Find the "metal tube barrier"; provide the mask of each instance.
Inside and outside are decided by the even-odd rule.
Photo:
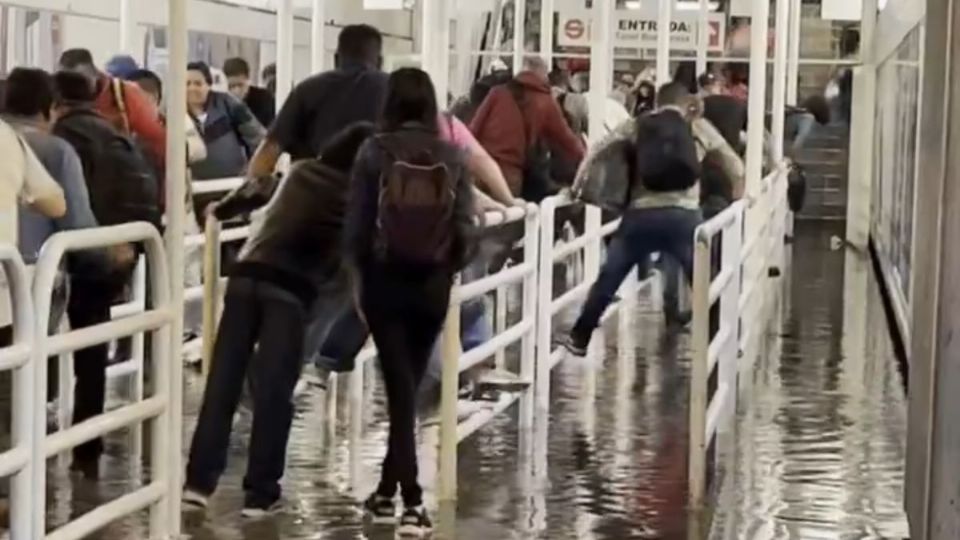
[[[692,509],[702,509],[708,488],[711,454],[715,465],[721,453],[717,449],[717,435],[732,429],[736,408],[739,371],[751,368],[755,355],[752,340],[761,337],[767,324],[766,304],[753,308],[753,298],[771,299],[778,290],[767,277],[776,274],[769,271],[779,266],[785,258],[784,236],[790,215],[786,202],[787,171],[782,167],[763,179],[757,198],[737,202],[696,229],[694,258],[692,352],[689,421],[689,502]],[[711,326],[711,312],[719,301],[718,321]],[[758,223],[747,222],[758,218]]]
[[[131,223],[125,225],[61,232],[52,236],[42,248],[33,285],[33,303],[36,308],[32,323],[35,343],[30,356],[33,367],[33,403],[27,409],[32,413],[31,466],[31,495],[14,501],[30,501],[30,538],[54,538],[58,540],[70,540],[82,538],[117,519],[145,508],[150,507],[150,538],[168,537],[173,520],[168,514],[171,498],[179,496],[179,485],[173,485],[167,476],[172,467],[179,467],[179,459],[171,459],[169,441],[172,430],[180,430],[179,418],[171,417],[171,386],[180,382],[171,378],[172,368],[162,360],[169,357],[170,340],[169,327],[173,321],[169,275],[162,241],[155,227],[145,223]],[[157,333],[152,342],[151,378],[155,390],[151,397],[103,414],[48,436],[46,432],[47,357],[150,331]],[[152,444],[150,458],[152,483],[90,512],[48,534],[45,525],[46,495],[46,459],[52,455],[115,430],[149,420],[156,419],[151,425]],[[48,323],[55,277],[67,252],[106,247],[121,243],[143,243],[150,276],[149,290],[153,309],[90,327],[52,336],[48,334]]]
[[[507,210],[505,219],[498,214],[490,214],[485,224],[494,225],[524,220],[524,259],[520,264],[462,286],[458,278],[453,289],[447,319],[442,336],[443,364],[441,387],[441,414],[439,442],[438,500],[444,502],[456,501],[457,494],[456,451],[460,443],[516,402],[521,399],[520,423],[522,429],[532,426],[534,397],[533,377],[535,366],[535,335],[537,263],[540,229],[540,214],[536,205],[530,204],[524,209],[516,208]],[[458,386],[459,374],[485,361],[496,357],[497,353],[518,342],[520,343],[519,377],[525,388],[519,392],[506,392],[489,408],[476,413],[462,423],[457,420]],[[490,341],[465,353],[460,348],[460,307],[463,302],[516,284],[522,287],[523,298],[520,322],[493,337]]]
[[[9,527],[11,538],[31,538],[31,517],[29,504],[22,504],[31,498],[34,469],[39,465],[31,458],[35,404],[31,399],[34,386],[34,371],[30,364],[31,352],[35,341],[33,304],[30,294],[30,279],[25,265],[17,249],[11,245],[1,245],[0,258],[10,295],[10,304],[12,311],[13,338],[11,343],[0,350],[0,370],[12,372],[12,424],[10,448],[0,454],[0,477],[12,476],[11,482]],[[41,408],[46,413],[45,403]]]

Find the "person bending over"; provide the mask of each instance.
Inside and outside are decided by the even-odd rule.
[[[321,158],[297,163],[270,203],[261,226],[245,244],[231,273],[214,350],[213,362],[191,446],[183,498],[188,505],[205,508],[225,468],[232,422],[248,373],[253,393],[253,422],[244,487],[246,492],[242,515],[252,518],[262,517],[280,508],[281,489],[279,482],[284,472],[286,448],[293,416],[292,393],[301,373],[304,333],[312,303],[341,273],[341,241],[351,167],[360,145],[373,131],[372,125],[363,123],[350,126],[330,140]],[[212,210],[218,219],[226,219],[260,206],[271,197],[276,181],[267,177],[260,182],[249,183],[220,202]]]

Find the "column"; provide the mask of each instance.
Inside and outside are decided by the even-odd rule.
[[[758,189],[762,176],[762,166],[764,145],[767,45],[769,9],[769,0],[754,0],[751,19],[750,69],[749,84],[747,152],[746,161],[746,192],[751,193]]]
[[[960,86],[955,59],[960,52],[960,4],[957,0],[931,0],[927,2],[924,43],[923,74],[919,136],[919,167],[916,186],[915,238],[922,240],[915,247],[913,275],[912,328],[908,346],[909,366],[908,422],[906,484],[906,507],[912,539],[947,540],[960,536],[960,508],[956,504],[956,478],[960,477],[960,426],[957,422],[957,411],[960,406],[960,342],[956,337],[960,332],[960,283],[955,277],[960,266],[960,244],[956,241],[960,227],[960,185],[955,178],[960,168],[960,156],[954,143],[960,135]]]
[[[422,0],[421,13],[422,42],[421,59],[421,65],[423,70],[430,74],[434,84],[441,110],[446,109],[448,91],[450,86],[450,0]]]
[[[604,120],[607,100],[612,87],[613,24],[614,6],[614,0],[598,0],[593,3],[591,20],[592,24],[591,32],[590,69],[589,112],[588,134],[591,142],[598,142],[604,134]],[[597,110],[601,114],[593,114]]]
[[[775,21],[775,41],[772,112],[772,133],[773,155],[777,161],[781,161],[784,156],[785,93],[786,83],[787,58],[789,35],[789,3],[793,0],[775,0],[776,4]]]
[[[277,110],[279,110],[292,89],[293,83],[293,60],[294,38],[294,11],[293,0],[277,0],[277,40],[276,62],[277,70],[277,83],[276,96]]]
[[[552,68],[553,66],[554,38],[555,32],[554,19],[555,5],[554,0],[541,0],[540,25],[540,53],[545,62]]]
[[[325,70],[325,43],[326,39],[325,26],[325,0],[312,0],[311,37],[311,68],[313,73],[319,73]]]
[[[513,54],[513,71],[515,74],[522,71],[525,51],[526,27],[526,0],[514,0],[514,26],[513,43],[514,47]],[[597,0],[601,3],[606,3],[606,0]]]
[[[699,0],[697,45],[696,69],[697,77],[706,72],[708,55],[710,30],[709,23],[709,0]]]
[[[167,99],[166,163],[167,179],[165,184],[167,207],[167,225],[164,236],[170,280],[171,321],[169,333],[169,358],[153,360],[169,362],[170,367],[168,373],[169,400],[165,420],[158,428],[166,430],[166,436],[153,438],[152,456],[169,456],[168,462],[152,465],[153,478],[165,481],[167,492],[167,515],[163,517],[163,512],[151,512],[151,538],[180,538],[181,518],[179,488],[182,484],[182,452],[170,450],[182,448],[182,414],[183,365],[181,361],[183,313],[184,228],[186,217],[186,148],[183,142],[187,118],[186,95],[186,66],[188,61],[187,0],[169,0],[168,38],[169,66],[167,76]],[[153,517],[164,520],[165,524],[154,522]],[[160,530],[166,534],[155,534]]]
[[[673,0],[660,0],[658,4],[657,35],[656,72],[656,86],[660,86],[671,81],[669,59],[670,61],[670,29],[672,14],[672,6]]]
[[[877,18],[877,0],[863,0],[862,13],[860,55],[863,64],[853,68],[853,80],[848,168],[848,185],[846,235],[847,240],[856,247],[866,250],[868,246],[872,208],[872,199],[871,195],[874,164],[874,135],[876,127],[876,92],[877,68],[874,58],[874,37]]]
[[[120,28],[119,39],[119,53],[130,55],[140,63],[143,59],[143,43],[139,31],[136,4],[137,0],[119,0],[119,24]]]
[[[790,5],[789,14],[789,23],[788,48],[787,77],[786,90],[787,92],[786,103],[790,105],[797,105],[799,65],[800,41],[800,35],[802,15],[802,0],[789,0]]]

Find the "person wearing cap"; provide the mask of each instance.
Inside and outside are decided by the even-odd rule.
[[[103,116],[120,132],[135,139],[145,149],[152,164],[158,169],[162,169],[165,161],[166,143],[166,133],[156,108],[142,90],[135,84],[122,80],[119,76],[98,70],[88,49],[77,49],[65,50],[58,61],[61,70],[80,73],[86,77],[96,90],[95,110]],[[131,58],[114,57],[111,61],[111,68],[119,72],[134,71],[137,63]]]

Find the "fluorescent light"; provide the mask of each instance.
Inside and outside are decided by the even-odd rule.
[[[625,8],[627,9],[636,10],[641,8],[641,4],[640,0],[627,0],[625,3]]]
[[[700,9],[700,3],[697,1],[678,1],[675,5],[675,9],[679,11],[696,11]],[[708,3],[708,9],[711,11],[715,11],[719,9],[719,3],[712,1]]]

